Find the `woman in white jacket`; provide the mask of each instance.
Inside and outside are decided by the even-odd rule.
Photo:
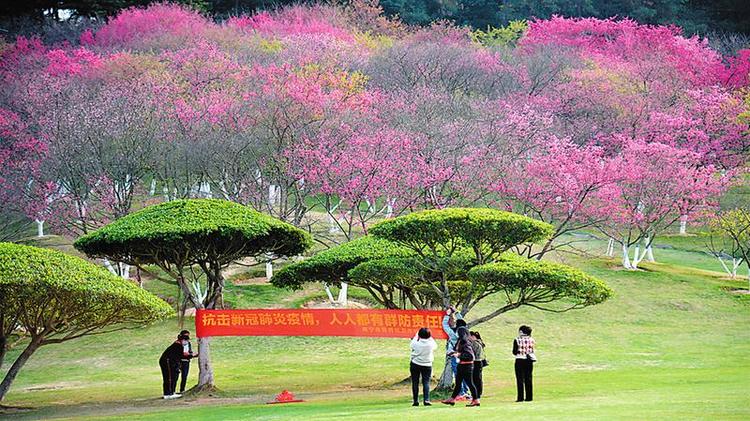
[[[420,377],[422,378],[424,405],[430,406],[429,392],[430,382],[432,371],[432,366],[434,359],[434,352],[438,345],[431,336],[431,331],[427,328],[421,328],[411,341],[411,356],[410,369],[412,384],[413,406],[419,406],[418,396]]]

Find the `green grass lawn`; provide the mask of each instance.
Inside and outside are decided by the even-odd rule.
[[[695,251],[696,245],[687,241],[689,247],[656,250],[657,264],[643,264],[643,271],[631,272],[618,269],[619,259],[585,259],[566,256],[564,260],[605,280],[615,291],[614,297],[603,305],[560,314],[528,309],[516,310],[477,327],[486,339],[490,366],[485,369],[485,395],[480,408],[410,407],[410,386],[402,382],[408,376],[409,340],[366,338],[278,337],[215,338],[212,343],[212,356],[220,391],[219,397],[162,401],[158,357],[179,329],[173,320],[135,331],[89,337],[40,349],[20,374],[3,404],[35,408],[24,412],[0,414],[10,419],[70,418],[187,419],[297,419],[314,420],[339,419],[419,419],[458,416],[498,419],[521,416],[536,419],[750,419],[750,296],[732,294],[729,290],[748,286],[745,280],[725,280],[717,263]],[[519,324],[531,324],[537,341],[539,361],[535,368],[535,402],[516,404],[510,345]],[[230,299],[236,306],[297,306],[322,291],[313,287],[302,292],[279,291],[263,284],[230,287]],[[305,403],[281,405],[263,404],[285,388],[305,398]],[[468,319],[492,310],[492,298],[469,315]],[[192,366],[191,379],[197,379],[197,365]],[[13,359],[20,350],[14,349],[7,358]],[[590,246],[604,250],[604,242]]]

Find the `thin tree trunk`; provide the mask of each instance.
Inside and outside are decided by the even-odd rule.
[[[337,303],[336,302],[333,297],[332,293],[328,284],[326,283],[325,282],[324,287],[325,291],[328,297],[330,302],[333,304]]]
[[[9,390],[12,383],[19,372],[31,356],[41,345],[41,338],[34,338],[17,358],[7,373],[0,386],[0,403],[2,401]]]
[[[633,267],[631,264],[629,254],[629,248],[623,241],[622,248],[622,264],[625,269],[633,269]]]
[[[348,284],[343,282],[342,281],[337,301],[342,307],[346,307],[348,303]]]
[[[199,375],[198,389],[202,390],[206,388],[214,388],[214,373],[210,358],[210,337],[198,338],[198,343],[199,349],[198,353]]]
[[[680,217],[679,234],[682,235],[686,235],[686,229],[688,217],[687,215],[683,215]]]
[[[5,356],[7,352],[6,345],[7,347],[7,337],[3,335],[1,336],[0,337],[0,369],[2,368]]]
[[[436,388],[440,390],[451,390],[453,383],[453,374],[452,367],[450,361],[450,357],[445,357],[445,363],[443,371],[441,374]]]
[[[40,237],[38,238],[44,237],[44,223],[45,221],[37,219],[35,220],[37,227],[37,237]]]

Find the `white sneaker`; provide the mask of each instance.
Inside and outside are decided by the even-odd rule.
[[[182,396],[182,394],[178,394],[176,393],[170,396],[174,399],[183,397]]]

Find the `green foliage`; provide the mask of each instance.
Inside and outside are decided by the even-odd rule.
[[[511,301],[525,305],[529,305],[551,311],[555,307],[545,307],[549,303],[558,303],[565,302],[565,310],[600,304],[612,296],[612,290],[601,281],[579,270],[566,265],[549,262],[527,259],[513,255],[505,255],[497,262],[478,266],[470,270],[468,275],[470,279],[487,288],[504,291],[508,294],[517,294],[517,298]]]
[[[379,302],[389,308],[398,308],[408,302],[416,308],[438,308],[455,303],[461,305],[464,315],[484,298],[496,293],[508,300],[488,316],[481,318],[478,322],[490,319],[505,311],[525,305],[552,310],[547,304],[564,300],[572,302],[567,309],[578,308],[600,303],[609,297],[610,291],[603,283],[575,269],[563,265],[526,259],[506,251],[515,245],[541,240],[552,234],[552,226],[517,214],[491,209],[454,208],[418,212],[384,221],[371,228],[371,235],[327,250],[303,262],[294,264],[280,271],[272,280],[273,285],[298,289],[306,282],[318,281],[339,283],[343,282],[366,289]]]
[[[312,257],[305,260],[288,266],[275,273],[271,280],[272,284],[278,287],[294,289],[300,289],[305,282],[325,282],[338,283],[348,281],[348,272],[360,263],[371,260],[393,257],[407,257],[414,254],[409,250],[386,240],[375,238],[371,236],[366,236],[321,252]]]
[[[158,263],[166,259],[175,262],[180,261],[191,263],[202,259],[215,261],[222,265],[227,264],[239,256],[255,256],[265,253],[272,253],[282,257],[301,254],[313,244],[310,235],[296,227],[233,202],[211,199],[188,199],[168,202],[148,207],[119,219],[100,229],[78,239],[74,244],[77,249],[93,257],[107,257],[113,260],[135,264]]]
[[[76,257],[67,255],[57,251],[8,243],[0,243],[0,290],[5,311],[9,306],[17,310],[18,322],[32,336],[44,334],[45,341],[55,341],[51,338],[68,338],[88,333],[95,329],[99,329],[114,325],[133,324],[138,325],[155,321],[173,314],[173,310],[167,303],[132,283],[113,275],[104,269]]]
[[[515,47],[517,43],[524,34],[528,28],[528,23],[524,20],[514,20],[509,22],[506,26],[496,27],[489,27],[484,31],[480,29],[474,30],[471,35],[474,41],[487,47],[506,47],[510,48]]]
[[[482,263],[518,244],[540,241],[552,234],[553,227],[549,224],[509,212],[485,208],[450,208],[418,212],[381,222],[370,229],[371,234],[403,245],[420,254],[438,254],[443,253],[448,257],[457,250],[464,247],[471,249],[477,254],[477,262]]]

